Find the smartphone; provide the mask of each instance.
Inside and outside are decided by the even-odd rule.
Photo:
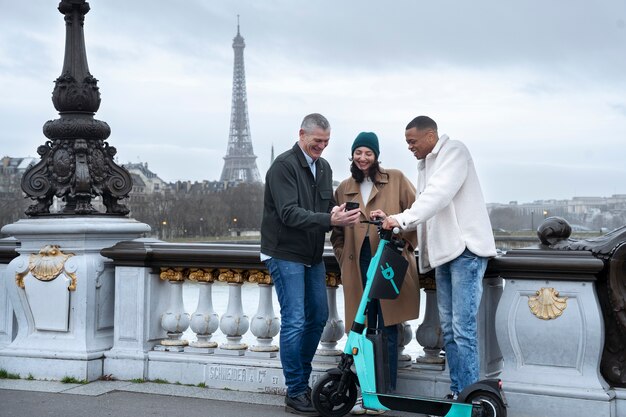
[[[346,202],[345,211],[348,211],[356,209],[359,207],[359,203],[357,202]]]

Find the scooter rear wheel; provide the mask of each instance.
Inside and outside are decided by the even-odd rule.
[[[506,408],[501,398],[497,395],[488,391],[474,391],[465,400],[466,403],[479,404],[481,409],[481,413],[476,416],[480,417],[506,417],[507,413]]]
[[[349,375],[342,391],[339,390],[340,381],[342,376],[340,373],[325,373],[318,381],[312,391],[311,396],[312,403],[318,412],[324,417],[341,417],[348,413],[356,403],[357,395],[357,388],[355,379],[353,375]]]

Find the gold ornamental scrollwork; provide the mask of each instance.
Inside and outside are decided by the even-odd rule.
[[[247,273],[248,277],[247,281],[251,283],[264,284],[269,285],[274,284],[268,271],[264,270],[248,270]]]
[[[326,286],[329,287],[337,287],[341,285],[341,281],[340,274],[335,272],[327,272],[326,275]]]
[[[68,290],[71,291],[75,291],[76,289],[77,282],[77,278],[75,273],[70,273],[66,271],[65,271],[67,276],[71,279],[71,283],[68,287]]]
[[[25,273],[17,273],[16,276],[15,281],[16,279],[16,285],[21,288],[24,289],[25,287],[23,280],[24,276],[28,273],[27,272]]]
[[[179,267],[174,268],[168,267],[160,267],[160,279],[170,281],[170,282],[183,281],[185,280],[185,268]]]
[[[189,280],[199,282],[213,283],[215,279],[215,270],[208,268],[189,268]]]
[[[538,318],[544,320],[548,320],[555,319],[562,315],[567,306],[567,297],[559,297],[559,292],[554,288],[548,288],[544,287],[535,292],[536,296],[529,296],[528,304],[531,312]]]
[[[218,280],[222,282],[226,282],[230,284],[243,284],[244,280],[243,274],[243,270],[239,269],[219,269],[219,273]]]
[[[21,288],[25,288],[24,281],[24,277],[30,272],[34,278],[45,282],[53,280],[64,272],[71,280],[71,284],[67,287],[71,291],[75,291],[77,283],[77,278],[75,273],[71,273],[65,270],[65,262],[75,254],[71,253],[63,253],[60,249],[58,245],[47,245],[40,249],[39,254],[31,254],[29,257],[29,263],[28,267],[25,271],[16,274],[16,284]]]

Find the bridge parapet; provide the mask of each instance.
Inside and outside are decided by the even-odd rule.
[[[119,242],[100,251],[115,287],[110,309],[114,310],[113,343],[105,352],[100,374],[122,379],[148,379],[257,392],[285,392],[277,345],[280,316],[276,314],[271,279],[259,257],[259,245],[170,243],[151,239],[133,239]],[[509,415],[514,417],[559,415],[616,417],[626,412],[626,391],[606,373],[607,369],[619,378],[620,373],[605,360],[607,350],[615,354],[614,333],[623,331],[619,320],[624,317],[616,297],[624,281],[625,236],[621,230],[599,238],[586,240],[558,239],[506,252],[491,260],[486,273],[479,322],[479,342],[483,377],[502,377],[509,406]],[[398,391],[439,395],[446,394],[449,382],[439,339],[435,289],[432,277],[422,276],[424,310],[419,323],[404,323],[399,352],[409,352],[413,357],[404,355],[399,374]],[[337,360],[344,331],[341,303],[339,268],[328,247],[325,253],[330,318],[314,362],[313,381]],[[17,242],[0,240],[0,250],[8,261]],[[618,327],[610,327],[605,305],[610,305]],[[16,279],[5,274],[3,284],[12,285]],[[258,306],[250,304],[249,299],[258,299]]]
[[[168,363],[175,361],[198,361],[190,354],[202,354],[206,364],[230,361],[228,366],[243,365],[251,359],[261,360],[266,367],[280,369],[276,343],[280,319],[274,313],[271,278],[259,257],[260,245],[168,243],[154,240],[138,239],[122,242],[102,250],[102,255],[113,260],[116,270],[116,317],[136,316],[130,322],[133,326],[120,322],[120,333],[116,328],[114,347],[106,354],[105,373],[128,379],[136,378],[167,379],[190,383],[202,383],[208,386],[271,391],[284,389],[282,374],[277,372],[270,385],[242,388],[239,384],[221,386],[219,382],[211,381],[211,376],[224,375],[222,371],[209,372],[210,365],[193,365],[195,376],[183,375]],[[401,361],[400,389],[414,390],[414,383],[428,384],[425,390],[445,395],[449,381],[442,356],[434,283],[429,277],[424,276],[425,290],[422,295],[427,310],[420,322],[403,323],[398,347]],[[330,315],[314,362],[315,370],[322,371],[337,362],[341,353],[341,340],[344,336],[342,299],[337,297],[341,282],[338,265],[330,247],[323,253],[327,272],[327,289]],[[185,282],[188,290],[195,274],[200,274],[203,288],[228,283],[228,301],[226,311],[219,311],[219,331],[215,325],[203,335],[192,328],[189,318],[202,316],[207,323],[218,314],[211,308],[197,308],[195,313],[185,309],[180,283]],[[501,368],[501,358],[493,329],[496,305],[502,290],[501,279],[491,270],[485,280],[485,307],[481,307],[481,343],[483,355],[483,375],[496,376]],[[248,316],[254,306],[241,305],[242,291],[258,291],[259,303],[255,313]],[[128,311],[127,305],[146,305],[152,305],[143,311]],[[219,345],[210,339],[225,338],[227,342]],[[201,339],[204,343],[200,349],[192,339]],[[243,343],[242,338],[250,340],[250,333],[254,336],[253,343]],[[178,319],[164,324],[164,316]],[[138,328],[134,323],[144,323],[145,329]],[[202,294],[198,299],[198,305],[207,296]],[[134,355],[134,363],[126,359]],[[212,308],[217,300],[208,302]],[[418,376],[417,370],[427,373]]]
[[[606,285],[612,257],[626,240],[626,234],[623,228],[599,238],[577,240],[568,238],[572,228],[562,219],[549,217],[538,229],[539,243],[528,248],[512,250],[492,261],[492,265],[505,280],[504,292],[496,314],[496,334],[505,361],[501,375],[511,409],[520,410],[514,415],[527,416],[550,415],[546,410],[567,410],[568,416],[614,416],[619,407],[624,407],[622,385],[611,380],[615,361],[609,368],[612,372],[607,373],[604,364],[610,356],[605,352],[610,338],[615,340],[615,326],[611,324],[612,309],[602,299],[608,296]],[[624,268],[620,272],[614,271],[614,281],[624,282]]]

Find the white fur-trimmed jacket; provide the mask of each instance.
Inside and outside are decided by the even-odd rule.
[[[448,135],[442,135],[431,152],[422,160],[418,161],[418,195],[411,207],[398,214],[390,216],[396,219],[404,230],[417,229],[419,253],[418,263],[420,272],[426,272],[458,257],[466,248],[480,257],[492,257],[496,255],[494,238],[483,195],[471,155],[465,145],[461,142],[449,139]]]

